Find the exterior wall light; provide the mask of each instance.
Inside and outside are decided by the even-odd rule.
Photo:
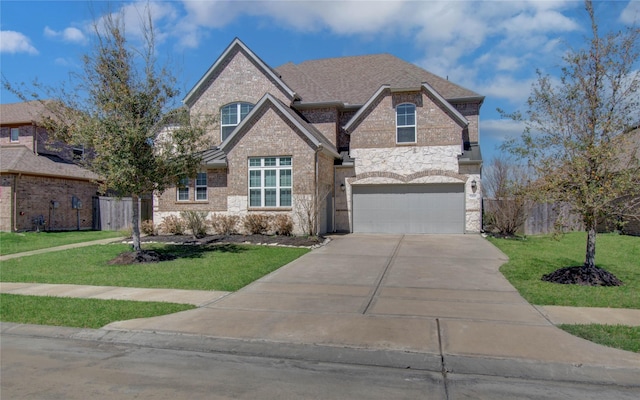
[[[477,183],[475,179],[471,181],[471,187],[472,189],[476,189],[477,187]]]
[[[344,183],[341,183],[340,187],[341,191],[345,191],[345,187]]]

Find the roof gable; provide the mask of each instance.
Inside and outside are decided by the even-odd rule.
[[[43,116],[49,116],[51,113],[46,108],[42,101],[38,100],[33,101],[5,104],[0,104],[0,124],[29,124],[40,121]]]
[[[293,101],[296,97],[296,93],[288,86],[282,80],[278,74],[277,74],[240,40],[236,37],[226,49],[189,92],[186,96],[183,101],[187,106],[191,107],[210,84],[211,80],[216,76],[221,69],[225,68],[229,59],[231,58],[239,51],[243,52],[257,67],[261,72],[271,80]]]
[[[455,108],[448,102],[432,87],[427,83],[423,83],[419,88],[414,89],[407,87],[398,88],[397,91],[416,91],[421,90],[431,97],[433,101],[443,109],[457,123],[462,127],[466,127],[470,122]],[[343,127],[348,134],[356,125],[360,121],[371,111],[372,105],[376,103],[378,99],[384,96],[390,95],[394,88],[390,85],[382,85],[366,102],[350,120]]]
[[[259,113],[267,107],[272,106],[276,109],[290,122],[318,149],[326,151],[336,158],[340,157],[334,145],[325,138],[323,134],[310,124],[303,119],[300,115],[267,92],[251,111],[228,137],[223,141],[219,147],[225,154],[231,149],[236,138],[236,136],[250,128],[252,122],[253,116]]]

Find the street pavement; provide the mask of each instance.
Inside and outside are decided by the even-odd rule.
[[[487,241],[476,235],[353,235],[333,236],[330,243],[298,259],[235,293],[211,293],[212,298],[193,300],[199,308],[161,317],[115,322],[99,330],[57,330],[57,335],[75,339],[97,340],[105,342],[209,351],[230,351],[236,354],[412,369],[439,372],[445,377],[472,375],[555,381],[580,382],[640,388],[640,355],[601,346],[573,336],[555,327],[549,311],[528,304],[497,270],[508,258]],[[2,334],[55,335],[49,327],[38,328],[3,323]]]

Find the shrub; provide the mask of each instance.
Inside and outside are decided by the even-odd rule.
[[[151,236],[156,235],[157,235],[157,230],[152,220],[146,220],[141,222],[140,229],[143,234]]]
[[[185,222],[178,217],[174,215],[170,215],[165,217],[160,225],[161,229],[166,233],[177,235],[183,235],[185,230]]]
[[[186,226],[191,232],[194,238],[204,237],[207,233],[207,212],[199,211],[185,211],[180,213],[182,219],[186,222]]]
[[[280,235],[289,236],[292,234],[293,228],[293,222],[292,218],[288,215],[283,214],[279,214],[274,218],[273,223],[273,230],[276,235]]]
[[[214,214],[211,219],[210,223],[214,231],[219,234],[225,235],[229,235],[237,233],[237,226],[239,218],[238,216],[234,215]]]
[[[243,225],[245,230],[251,234],[267,234],[269,230],[271,217],[266,214],[246,214],[243,218]]]

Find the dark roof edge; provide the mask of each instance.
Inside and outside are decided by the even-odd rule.
[[[27,171],[11,169],[2,169],[0,172],[3,174],[14,174],[19,175],[40,176],[65,179],[70,180],[93,182],[98,183],[104,180],[100,178],[94,178],[79,176],[61,174],[42,172],[31,171]]]
[[[422,87],[435,97],[438,102],[445,108],[449,111],[456,121],[463,127],[469,126],[469,121],[456,109],[435,90],[432,86],[425,82],[423,82]]]
[[[370,105],[383,93],[388,90],[390,90],[390,85],[386,84],[380,86],[380,87],[369,99],[353,116],[342,128],[348,133],[352,127]]]
[[[485,99],[485,96],[470,96],[468,97],[449,98],[445,99],[450,103],[459,103],[478,102],[483,103]]]
[[[238,38],[236,37],[218,58],[214,63],[187,94],[183,100],[183,103],[190,106],[199,92],[202,85],[207,82],[209,78],[223,63],[235,47],[239,47],[247,53],[259,67],[279,85],[289,96],[292,100],[298,97],[296,94],[291,88],[290,89],[277,73],[276,73]]]

